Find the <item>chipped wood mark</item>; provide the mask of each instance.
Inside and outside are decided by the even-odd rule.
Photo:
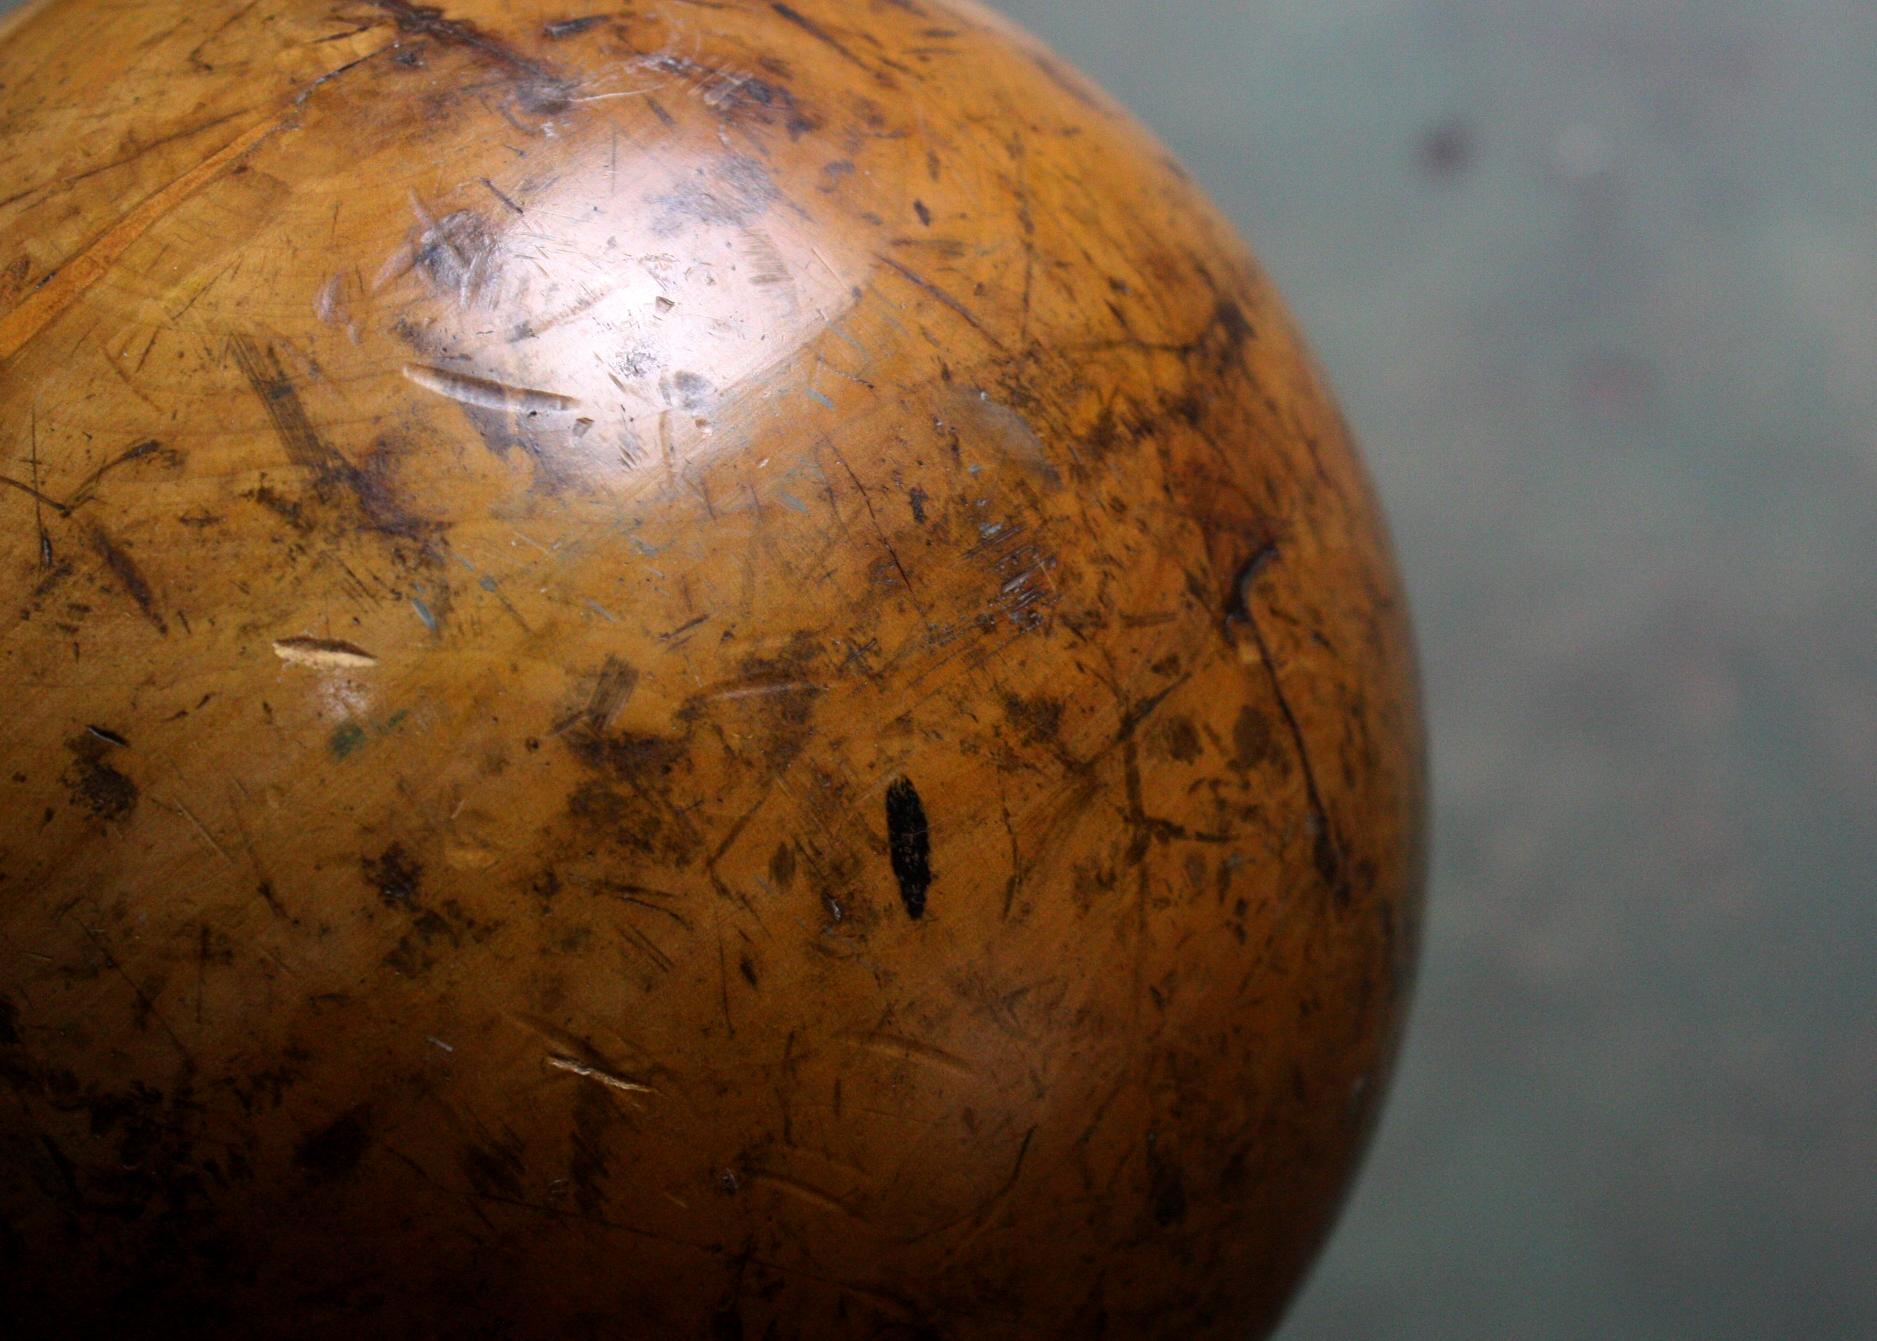
[[[982,1078],[980,1068],[960,1055],[936,1046],[891,1033],[876,1032],[871,1034],[850,1036],[850,1041],[861,1048],[896,1061],[916,1063],[963,1078],[975,1080]]]
[[[277,657],[288,665],[324,670],[343,669],[368,669],[377,665],[378,659],[370,653],[348,642],[308,637],[294,637],[273,641],[272,648]]]
[[[402,370],[403,376],[412,383],[447,398],[484,410],[510,411],[521,414],[569,413],[579,409],[580,403],[576,398],[552,392],[510,385],[494,380],[422,365],[406,364]]]
[[[765,1170],[756,1170],[748,1173],[744,1179],[748,1184],[769,1186],[816,1209],[856,1219],[854,1212],[845,1201],[823,1189],[796,1177]]]
[[[603,1086],[623,1093],[653,1095],[657,1093],[654,1088],[625,1078],[598,1067],[579,1062],[567,1057],[551,1055],[545,1059],[545,1065],[550,1068],[592,1081]]]

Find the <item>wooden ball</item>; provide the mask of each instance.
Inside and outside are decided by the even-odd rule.
[[[0,510],[0,787],[0,1275],[13,1335],[935,1337],[1247,1335],[1270,1326],[1323,1238],[1372,1121],[1399,1028],[1421,890],[1422,748],[1409,636],[1378,510],[1338,415],[1278,300],[1226,223],[1154,141],[1038,44],[964,0],[612,5],[374,0],[62,0],[16,13],[0,46]]]

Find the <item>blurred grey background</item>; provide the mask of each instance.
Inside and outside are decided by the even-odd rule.
[[[1412,1034],[1381,1134],[1337,1236],[1283,1338],[1877,1338],[1877,361],[1877,3],[1839,0],[996,0],[1125,101],[1181,155],[1247,232],[1328,364],[1389,506],[1419,620],[1436,757],[1434,901]]]

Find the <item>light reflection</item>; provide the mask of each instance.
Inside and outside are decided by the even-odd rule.
[[[846,311],[869,259],[817,225],[810,211],[787,197],[764,162],[712,140],[699,153],[677,132],[651,148],[599,117],[578,125],[585,144],[567,149],[573,163],[544,182],[522,181],[527,189],[488,187],[490,208],[437,213],[413,197],[409,231],[389,246],[377,299],[400,337],[417,355],[401,371],[422,391],[507,417],[509,429],[538,441],[562,474],[596,479],[628,473],[662,458],[691,462],[744,441],[717,431],[725,411],[771,390],[767,376],[788,363]]]

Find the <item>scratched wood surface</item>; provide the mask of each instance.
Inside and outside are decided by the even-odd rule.
[[[1411,652],[1380,519],[1337,414],[1266,281],[1181,171],[1101,93],[982,9],[934,0],[604,6],[66,0],[16,15],[0,52],[0,788],[0,1275],[23,1333],[107,1323],[285,1334],[780,1336],[1243,1335],[1269,1325],[1326,1231],[1383,1089],[1410,971],[1420,889],[1421,750]]]

